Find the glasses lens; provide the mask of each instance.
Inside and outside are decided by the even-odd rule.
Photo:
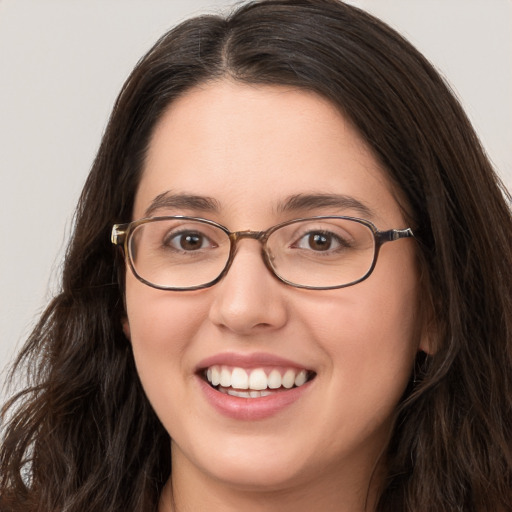
[[[177,218],[156,219],[141,224],[132,231],[128,248],[131,261],[136,274],[144,280],[158,287],[167,288],[190,288],[206,284],[214,280],[220,275],[228,260],[230,249],[229,237],[223,230],[214,225],[201,221]]]
[[[289,282],[300,286],[324,288],[337,287],[351,284],[364,278],[372,268],[375,252],[375,240],[372,229],[367,225],[356,220],[337,218],[323,218],[298,221],[284,226],[273,232],[266,243],[270,263],[278,276]]]

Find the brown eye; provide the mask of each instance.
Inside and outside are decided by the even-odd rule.
[[[186,235],[179,235],[179,241],[180,247],[184,250],[196,250],[201,248],[203,244],[203,239],[202,235],[198,234],[188,234]]]
[[[189,252],[211,247],[213,245],[208,238],[199,232],[186,231],[184,232],[175,233],[165,241],[165,245],[173,249]]]
[[[308,235],[307,242],[308,246],[313,250],[318,251],[325,251],[331,248],[332,244],[332,236],[328,234],[317,233],[313,233]]]
[[[336,251],[347,246],[346,242],[338,236],[328,231],[313,231],[303,234],[293,246],[299,249],[308,250],[318,252]]]

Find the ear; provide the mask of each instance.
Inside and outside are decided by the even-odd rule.
[[[423,319],[418,350],[419,352],[423,352],[428,355],[433,355],[437,352],[438,348],[438,328],[436,323],[434,319],[433,308],[429,308],[429,313],[424,315],[424,319]]]
[[[418,353],[423,353],[430,356],[434,355],[437,351],[439,338],[438,333],[438,325],[436,321],[435,308],[430,293],[424,292],[419,300],[418,329],[419,340],[417,349]]]
[[[128,340],[131,341],[131,334],[129,321],[127,317],[125,315],[122,320],[122,326],[123,332]]]
[[[434,355],[436,351],[436,349],[434,341],[432,340],[435,338],[428,333],[421,335],[420,345],[419,343],[418,350],[419,352],[423,352],[428,355]]]

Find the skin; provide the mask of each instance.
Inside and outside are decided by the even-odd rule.
[[[413,361],[418,350],[428,351],[428,343],[422,333],[418,303],[419,288],[414,239],[403,239],[382,246],[374,273],[366,280],[348,288],[325,291],[300,290],[281,283],[265,268],[257,240],[243,240],[228,274],[216,285],[205,290],[181,292],[163,291],[146,286],[127,271],[126,282],[127,319],[123,328],[132,344],[138,371],[147,396],[172,439],[173,474],[162,496],[160,511],[318,510],[359,511],[372,509],[382,465],[375,464],[386,447],[394,411],[411,375]],[[202,85],[186,93],[169,107],[154,131],[134,206],[133,219],[143,218],[156,196],[169,191],[215,198],[219,211],[206,213],[192,208],[160,208],[151,215],[183,214],[205,216],[233,230],[262,230],[291,218],[327,214],[362,215],[350,208],[318,208],[282,213],[276,206],[293,194],[332,193],[347,195],[365,204],[372,212],[371,221],[381,230],[407,227],[393,191],[380,165],[350,123],[328,102],[313,93],[276,86],[249,86],[225,80]],[[256,421],[243,421],[220,414],[205,398],[195,373],[199,361],[219,353],[251,354],[257,352],[284,357],[316,372],[316,377],[300,399],[271,417]]]

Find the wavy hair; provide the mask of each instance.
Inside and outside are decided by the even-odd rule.
[[[387,456],[387,473],[377,507],[378,512],[440,512],[444,511],[487,512],[512,509],[512,222],[509,197],[493,170],[463,110],[440,76],[421,54],[391,28],[364,12],[335,0],[261,0],[244,4],[227,16],[201,16],[185,22],[163,36],[133,70],[118,98],[76,210],[74,231],[65,258],[60,293],[51,301],[18,357],[12,375],[29,375],[29,383],[4,406],[0,467],[1,512],[155,512],[161,491],[171,472],[169,437],[149,405],[138,378],[130,345],[122,333],[124,264],[108,239],[113,223],[131,221],[132,207],[153,128],[170,103],[195,85],[225,77],[244,83],[286,85],[313,91],[330,100],[356,127],[406,201],[409,218],[416,229],[430,336],[435,344],[435,353],[417,360],[415,375],[400,405]]]

